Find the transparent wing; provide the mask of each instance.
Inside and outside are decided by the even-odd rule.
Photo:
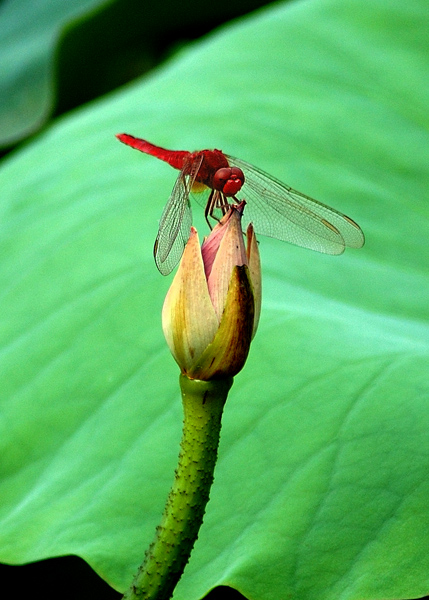
[[[192,221],[192,215],[189,200],[189,194],[203,159],[202,155],[192,162],[186,162],[178,176],[171,194],[162,214],[158,231],[154,247],[154,254],[155,262],[159,270],[163,275],[167,275],[172,271],[179,261],[183,253],[186,244],[189,238]]]
[[[331,254],[341,254],[346,247],[359,248],[364,245],[364,235],[358,224],[345,215],[293,189],[259,169],[242,160],[227,156],[232,166],[240,167],[245,175],[245,183],[237,196],[247,202],[243,216],[245,221],[253,223],[256,233],[275,238],[324,253]]]

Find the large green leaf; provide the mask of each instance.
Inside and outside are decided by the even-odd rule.
[[[169,281],[158,274],[150,257],[159,217],[176,175],[168,166],[118,144],[112,135],[123,130],[173,148],[219,147],[261,167],[356,219],[366,232],[366,247],[333,258],[261,238],[264,281],[263,314],[248,363],[236,380],[227,403],[215,481],[200,537],[175,596],[178,600],[199,598],[215,585],[231,585],[251,599],[397,598],[422,596],[429,589],[428,435],[429,256],[428,233],[429,140],[427,107],[429,98],[428,45],[429,8],[425,2],[309,0],[262,12],[198,43],[149,78],[64,120],[4,163],[0,176],[1,203],[1,458],[0,561],[17,563],[73,552],[83,557],[118,590],[127,587],[158,522],[173,475],[181,427],[177,367],[167,351],[160,328],[160,309]]]

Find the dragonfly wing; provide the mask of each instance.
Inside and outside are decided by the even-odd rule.
[[[239,195],[247,202],[244,212],[245,222],[252,222],[257,233],[275,238],[324,253],[331,254],[341,254],[346,247],[360,248],[364,243],[364,236],[359,226],[350,218],[336,210],[297,191],[250,164],[236,158],[228,156],[231,165],[235,165],[241,168],[245,175],[245,182]]]
[[[159,270],[163,275],[167,275],[172,271],[179,261],[183,253],[186,244],[189,238],[192,221],[192,215],[189,200],[189,194],[203,159],[202,155],[197,157],[192,163],[186,162],[178,176],[171,194],[161,217],[157,236],[154,247],[154,256],[156,264]]]

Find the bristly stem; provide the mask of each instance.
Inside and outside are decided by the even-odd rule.
[[[209,381],[191,380],[181,374],[180,382],[184,412],[183,430],[178,464],[173,485],[170,491],[160,525],[157,528],[155,538],[148,550],[145,558],[130,588],[124,595],[124,600],[166,600],[170,599],[188,561],[201,526],[213,479],[219,441],[223,408],[234,379],[215,380]]]

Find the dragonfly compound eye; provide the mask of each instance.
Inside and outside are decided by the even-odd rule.
[[[227,196],[234,196],[241,188],[245,179],[243,172],[239,167],[225,167],[217,170],[213,178],[213,188],[222,192]]]

